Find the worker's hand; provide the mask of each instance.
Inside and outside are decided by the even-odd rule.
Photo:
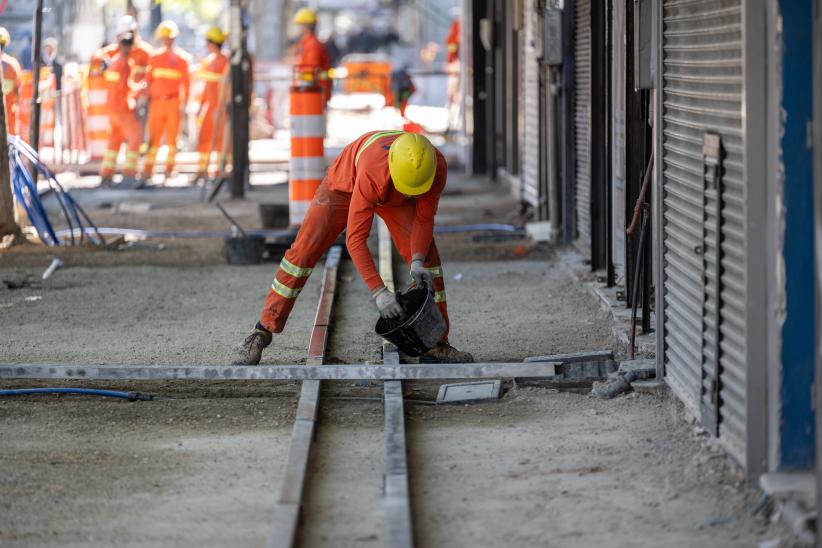
[[[397,301],[394,293],[383,287],[374,294],[375,303],[379,311],[381,317],[386,318],[398,319],[404,314],[401,306]]]
[[[430,290],[433,290],[433,275],[424,265],[423,260],[416,259],[411,261],[410,274],[417,287],[426,287]]]

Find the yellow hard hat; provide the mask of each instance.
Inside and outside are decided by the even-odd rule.
[[[4,47],[10,43],[11,39],[9,31],[5,28],[4,27],[0,27],[0,46]]]
[[[316,24],[317,20],[317,15],[315,11],[309,8],[300,8],[296,13],[293,22],[299,25],[306,24],[311,25]]]
[[[426,137],[413,133],[404,133],[391,144],[388,155],[388,165],[395,189],[404,195],[415,196],[428,192],[432,186],[436,171],[437,160],[435,150]]]
[[[155,37],[158,39],[172,39],[176,38],[179,34],[179,29],[178,25],[174,21],[167,20],[160,23],[157,27],[155,31]]]
[[[206,40],[222,45],[225,42],[226,36],[224,32],[219,27],[213,26],[206,31],[205,36]]]

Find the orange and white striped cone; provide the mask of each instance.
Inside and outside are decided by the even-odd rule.
[[[302,222],[315,193],[325,175],[326,167],[324,150],[325,124],[323,91],[317,81],[315,71],[305,71],[295,67],[295,82],[290,89],[291,152],[290,161],[289,200],[289,217],[291,226],[299,226]]]
[[[87,109],[86,124],[88,152],[92,161],[101,161],[106,151],[110,126],[107,108],[107,90],[104,76],[102,72],[89,74],[87,82],[88,86],[86,99]]]

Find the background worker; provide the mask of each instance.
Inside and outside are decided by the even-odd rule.
[[[100,172],[103,183],[110,183],[115,170],[119,149],[124,142],[127,146],[126,157],[122,172],[124,186],[136,186],[136,173],[141,137],[140,123],[135,112],[135,101],[136,85],[130,80],[131,70],[129,56],[134,43],[134,33],[129,31],[119,35],[120,50],[111,60],[104,73],[107,95],[107,108],[109,115],[110,133]]]
[[[307,8],[302,8],[296,12],[293,22],[299,27],[300,39],[295,47],[296,60],[296,67],[307,70],[315,70],[322,90],[325,102],[329,101],[331,94],[331,81],[328,73],[330,66],[329,56],[325,46],[316,36],[317,15],[314,10]]]
[[[6,48],[11,41],[10,34],[6,28],[0,27],[0,62],[2,65],[2,92],[4,100],[6,119],[6,128],[8,134],[18,134],[17,122],[18,104],[18,97],[21,80],[22,71],[20,65],[17,60],[5,52]]]
[[[197,150],[199,154],[199,162],[196,178],[208,178],[208,170],[212,151],[216,149],[218,153],[217,164],[221,162],[224,129],[227,119],[226,107],[224,98],[229,62],[228,56],[221,51],[226,38],[225,34],[219,27],[211,27],[206,33],[206,42],[209,53],[206,58],[202,60],[196,76],[205,83],[201,101],[197,116],[200,126],[200,132],[198,137]]]
[[[445,159],[424,136],[400,131],[368,132],[344,148],[317,190],[294,242],[281,261],[256,327],[237,350],[234,365],[256,365],[260,362],[262,350],[272,342],[272,333],[281,333],[298,296],[317,262],[343,230],[347,229],[346,246],[355,266],[368,287],[382,317],[398,318],[404,313],[393,292],[387,289],[376,268],[367,244],[375,213],[384,220],[401,255],[410,266],[410,274],[416,285],[431,288],[445,321],[449,325],[442,267],[433,237],[434,217],[446,182],[447,166]],[[458,351],[449,344],[447,331],[442,341],[419,359],[423,362],[457,363],[474,361],[469,353]]]
[[[143,179],[150,180],[152,176],[157,152],[164,136],[168,151],[165,173],[166,178],[170,177],[175,166],[177,143],[181,121],[190,91],[189,64],[190,56],[184,50],[174,47],[174,42],[179,33],[179,27],[172,21],[163,21],[158,26],[155,33],[157,39],[162,42],[162,47],[155,51],[150,60],[146,80],[145,94],[149,96],[148,125],[148,146],[143,171]]]
[[[99,53],[108,63],[120,50],[120,37],[127,33],[131,33],[134,37],[134,42],[130,49],[129,55],[129,59],[131,67],[131,73],[130,77],[134,83],[141,83],[145,78],[150,60],[153,51],[150,45],[139,37],[139,26],[136,20],[130,15],[124,15],[117,21],[116,28],[116,41],[102,48]]]

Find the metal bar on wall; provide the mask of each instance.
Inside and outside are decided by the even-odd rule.
[[[566,0],[563,10],[562,17],[563,30],[562,35],[563,62],[562,69],[562,130],[561,149],[565,151],[562,158],[563,234],[563,242],[570,245],[576,237],[576,214],[575,205],[576,201],[575,176],[575,132],[574,128],[575,62],[574,48],[575,34],[575,5],[577,0]]]
[[[744,96],[742,116],[745,148],[744,155],[746,180],[745,229],[745,245],[744,254],[746,262],[745,293],[747,301],[745,320],[746,335],[745,428],[745,465],[748,485],[756,485],[761,474],[767,471],[767,366],[768,347],[767,326],[767,277],[766,226],[762,220],[767,218],[767,64],[767,41],[761,38],[767,36],[766,11],[765,0],[743,0],[743,22]]]
[[[663,163],[661,155],[662,149],[662,133],[659,129],[662,123],[663,75],[663,12],[657,1],[652,4],[654,11],[652,17],[655,40],[651,47],[657,52],[654,66],[654,89],[651,94],[650,104],[653,105],[653,138],[654,172],[652,220],[653,228],[654,254],[657,258],[655,272],[656,285],[655,290],[656,314],[656,377],[662,379],[665,375],[665,363],[666,349],[665,345],[664,260],[663,221],[662,217],[663,205]]]
[[[815,238],[815,308],[816,330],[815,338],[816,360],[816,388],[815,392],[816,414],[816,485],[816,509],[822,508],[822,475],[822,405],[822,391],[818,385],[822,377],[822,255],[820,251],[822,247],[822,206],[822,0],[814,0],[814,39],[813,80],[814,114],[812,140],[814,147],[814,216]],[[816,548],[822,548],[822,534],[816,533]]]

